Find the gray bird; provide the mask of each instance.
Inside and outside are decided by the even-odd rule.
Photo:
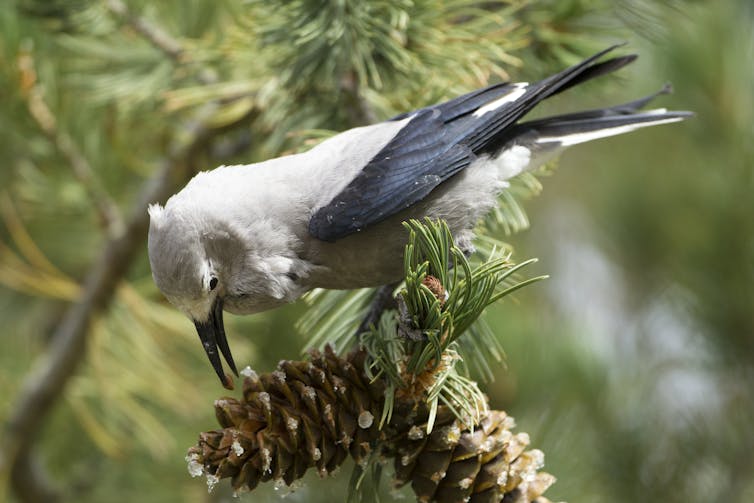
[[[471,251],[472,231],[478,220],[496,204],[496,198],[514,176],[539,166],[569,146],[646,127],[680,121],[692,114],[664,109],[639,110],[657,95],[670,91],[668,86],[652,96],[617,106],[519,122],[539,102],[580,83],[621,68],[636,59],[635,54],[599,61],[614,46],[546,79],[533,83],[500,83],[369,126],[351,129],[332,137],[308,151],[248,165],[224,166],[198,174],[163,206],[151,205],[148,247],[153,279],[169,301],[193,320],[205,350],[223,385],[231,385],[223,370],[218,348],[233,372],[237,373],[223,326],[223,310],[238,314],[251,314],[292,302],[313,288],[350,289],[394,283],[402,277],[402,253],[407,237],[401,222],[411,218],[445,219],[459,246]]]

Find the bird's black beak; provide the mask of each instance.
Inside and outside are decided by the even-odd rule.
[[[212,306],[208,319],[203,322],[194,322],[201,341],[211,363],[223,386],[228,389],[233,389],[233,384],[231,379],[224,372],[218,350],[219,349],[233,373],[238,377],[238,373],[227,340],[224,328],[223,318],[222,299],[218,296]]]

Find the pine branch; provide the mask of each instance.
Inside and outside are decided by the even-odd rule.
[[[129,9],[127,5],[120,0],[106,0],[107,7],[112,13],[126,21],[130,27],[175,62],[181,62],[185,52],[181,44],[166,31],[144,18],[134,15]]]
[[[68,166],[75,177],[84,188],[98,214],[100,222],[107,230],[108,235],[115,236],[123,232],[124,228],[123,218],[118,207],[107,192],[86,157],[71,137],[59,128],[56,117],[45,101],[43,95],[43,91],[38,81],[32,53],[28,50],[20,53],[18,59],[18,67],[20,72],[21,90],[25,96],[27,109],[39,128],[67,162]]]
[[[126,22],[128,26],[177,64],[196,64],[190,57],[180,42],[156,24],[131,12],[127,5],[120,0],[107,0],[106,4],[109,11]],[[196,73],[196,77],[199,82],[206,85],[216,83],[218,79],[216,74],[211,68],[201,65]]]
[[[345,94],[346,98],[345,106],[349,121],[354,127],[368,125],[377,122],[377,115],[361,93],[358,77],[353,70],[343,75],[340,82],[341,91]]]
[[[393,294],[399,283],[391,283],[393,284],[384,285],[375,289],[373,297],[368,310],[354,334],[357,338],[361,334],[370,330],[372,326],[376,325],[384,312],[396,306]]]
[[[91,320],[105,309],[112,299],[119,283],[142,248],[148,227],[148,216],[145,209],[152,202],[163,201],[172,193],[178,184],[186,181],[193,174],[192,159],[204,150],[215,132],[203,127],[203,119],[215,107],[209,107],[187,127],[184,136],[189,140],[173,148],[170,156],[164,160],[156,175],[145,183],[121,234],[109,238],[99,256],[93,263],[83,283],[82,296],[68,308],[60,323],[54,330],[49,347],[38,359],[22,384],[16,404],[10,413],[2,443],[3,458],[0,462],[0,471],[11,469],[13,474],[29,474],[34,472],[30,452],[46,417],[60,396],[86,353],[87,337]],[[23,484],[14,478],[14,490],[23,501],[39,501],[35,497],[23,492],[30,486],[45,487],[42,481],[32,484]],[[51,488],[47,493],[55,494]]]
[[[34,454],[34,446],[44,422],[65,389],[85,355],[90,324],[95,317],[104,311],[112,300],[118,285],[143,247],[149,223],[146,207],[151,203],[164,201],[197,171],[196,160],[210,154],[213,149],[213,140],[222,133],[246,123],[251,112],[228,124],[216,125],[212,119],[221,106],[220,101],[212,101],[199,108],[192,119],[179,128],[167,153],[153,177],[146,181],[139,192],[131,214],[124,222],[122,232],[108,236],[100,254],[92,263],[83,282],[81,297],[67,309],[53,332],[49,345],[26,376],[20,388],[16,402],[11,409],[0,443],[0,475],[9,476],[14,490],[19,499],[26,502],[56,501],[61,497],[58,489],[51,484]],[[211,72],[200,72],[206,82],[213,79]],[[77,150],[66,150],[75,155]]]

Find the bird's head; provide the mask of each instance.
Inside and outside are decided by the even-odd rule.
[[[223,320],[223,307],[225,296],[230,286],[232,273],[229,267],[233,260],[228,256],[235,248],[227,233],[211,231],[192,215],[156,205],[149,207],[150,221],[148,249],[153,278],[156,284],[170,302],[189,317],[196,327],[202,344],[216,373],[225,387],[232,387],[232,381],[225,375],[219,354],[220,351],[232,371],[239,376],[226,337]]]

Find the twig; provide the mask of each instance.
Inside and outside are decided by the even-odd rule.
[[[106,4],[108,9],[117,16],[125,20],[131,28],[170,58],[176,62],[180,62],[184,54],[184,50],[180,43],[169,34],[157,26],[145,19],[131,13],[127,5],[120,0],[107,0]]]
[[[40,465],[39,459],[35,458],[29,450],[22,450],[18,455],[18,459],[12,467],[12,471],[11,476],[15,492],[23,502],[38,502],[53,503],[60,500],[60,495],[54,490],[54,486],[43,466]]]
[[[353,127],[368,125],[377,122],[377,116],[372,108],[361,93],[358,78],[354,71],[350,71],[342,76],[340,83],[340,87],[346,98],[346,110],[348,114],[349,121]]]
[[[43,92],[38,82],[31,50],[21,50],[18,59],[18,67],[20,72],[21,90],[25,96],[27,107],[31,116],[44,134],[66,160],[74,175],[84,188],[95,208],[102,224],[111,236],[117,235],[123,231],[123,219],[117,206],[107,192],[86,158],[71,137],[64,131],[60,130],[54,115],[43,98]]]
[[[369,309],[361,322],[354,335],[357,337],[364,332],[370,329],[371,326],[377,324],[383,312],[389,309],[396,307],[396,302],[393,293],[400,282],[379,286],[375,291]]]
[[[165,31],[145,18],[138,16],[130,11],[127,5],[120,0],[107,0],[106,4],[108,9],[114,14],[126,22],[128,26],[176,63],[183,64],[196,64],[188,55],[181,43]],[[217,82],[217,75],[209,67],[199,67],[196,73],[196,77],[199,82],[203,84],[209,84]]]

